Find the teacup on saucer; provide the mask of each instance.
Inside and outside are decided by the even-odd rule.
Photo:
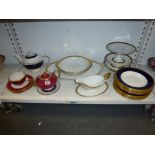
[[[23,84],[25,82],[26,78],[26,76],[24,72],[16,72],[12,73],[9,77],[9,80],[12,84],[19,85]]]

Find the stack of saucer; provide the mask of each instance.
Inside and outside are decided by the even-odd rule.
[[[28,75],[23,72],[16,72],[14,73],[9,76],[9,80],[7,84],[7,88],[12,92],[16,93],[20,93],[25,91],[29,89],[33,86],[34,82],[34,80],[32,76],[30,75]]]

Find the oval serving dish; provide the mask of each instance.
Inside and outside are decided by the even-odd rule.
[[[121,68],[123,69],[119,69],[115,74],[114,79],[114,86],[115,90],[121,94],[121,95],[126,96],[133,96],[133,98],[140,99],[144,97],[144,98],[148,96],[151,92],[154,86],[154,81],[152,77],[147,73],[144,71],[137,68]]]
[[[55,64],[58,69],[62,72],[69,75],[73,75],[74,76],[79,75],[89,70],[92,65],[92,62],[88,59],[84,57],[80,56],[70,56],[66,57],[62,59]]]

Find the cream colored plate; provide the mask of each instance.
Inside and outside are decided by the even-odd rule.
[[[29,84],[29,79],[27,77],[26,79],[23,83],[23,84],[18,85],[14,84],[11,84],[11,87],[15,89],[21,89],[25,87]]]
[[[121,75],[121,78],[123,82],[130,86],[135,87],[143,87],[147,85],[147,79],[141,74],[137,72],[129,71],[125,71],[127,72],[123,72]]]
[[[108,84],[105,82],[103,85],[96,89],[90,90],[89,92],[89,90],[84,88],[80,85],[77,86],[76,91],[77,94],[84,97],[91,97],[100,95],[104,93],[108,90]]]

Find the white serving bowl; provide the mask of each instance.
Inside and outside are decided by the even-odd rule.
[[[92,62],[88,59],[84,57],[80,56],[70,56],[66,57],[62,59],[57,63],[56,62],[56,67],[62,72],[66,74],[72,75],[77,76],[75,75],[79,75],[87,71],[92,66]]]

